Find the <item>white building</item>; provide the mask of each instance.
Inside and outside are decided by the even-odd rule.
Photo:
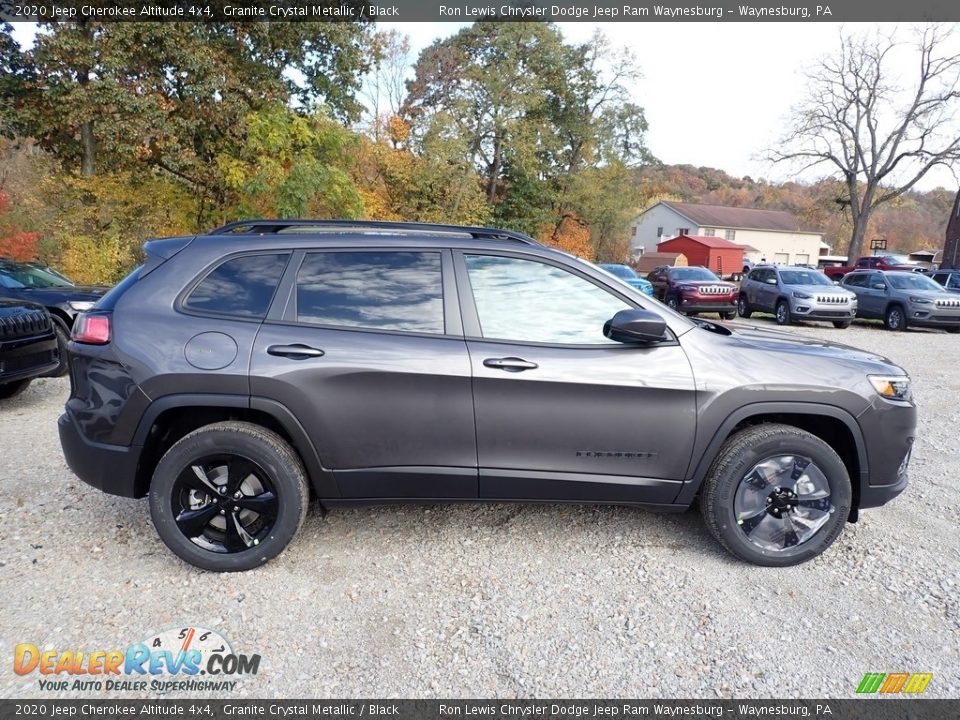
[[[802,227],[798,219],[787,211],[766,210],[675,202],[660,201],[639,215],[631,225],[631,243],[634,257],[656,250],[659,243],[682,234],[721,237],[744,247],[744,257],[756,262],[768,262],[782,264],[816,264],[822,245],[822,232]]]

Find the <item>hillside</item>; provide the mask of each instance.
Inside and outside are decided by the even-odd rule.
[[[718,169],[685,165],[653,165],[638,171],[635,180],[643,208],[663,199],[765,209],[780,209],[792,212],[810,226],[824,231],[824,241],[831,245],[835,254],[845,254],[851,231],[850,213],[837,200],[845,193],[842,185],[834,180],[825,180],[812,184],[792,182],[777,184],[748,177],[736,178]],[[926,192],[911,192],[876,211],[867,239],[887,238],[889,251],[908,252],[923,248],[943,248],[946,226],[955,196],[955,190],[939,188]]]

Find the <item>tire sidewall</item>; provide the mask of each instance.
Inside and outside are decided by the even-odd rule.
[[[167,452],[156,467],[149,493],[150,514],[161,540],[179,557],[190,564],[206,570],[225,572],[241,571],[258,567],[275,557],[287,546],[298,530],[307,498],[303,497],[294,471],[280,453],[255,436],[229,430],[208,430],[186,436]],[[217,454],[237,454],[259,465],[269,477],[279,500],[278,514],[269,536],[253,548],[236,553],[218,553],[201,548],[183,535],[176,525],[172,504],[172,494],[175,481],[185,467],[203,457]]]
[[[747,318],[750,316],[751,311],[746,297],[742,295],[738,298],[737,310],[738,314],[742,317]]]
[[[69,372],[69,357],[67,349],[70,337],[70,330],[59,317],[51,316],[53,326],[56,334],[59,363],[56,368],[47,373],[44,377],[61,377],[65,375]]]
[[[905,329],[906,322],[905,321],[905,315],[902,309],[897,304],[888,308],[885,318],[885,325],[888,330],[895,331],[900,331]],[[894,313],[899,314],[900,322],[894,326],[891,322],[891,318],[895,316]]]
[[[785,326],[790,324],[791,321],[789,304],[786,300],[780,300],[775,307],[775,316],[777,324]],[[782,317],[780,312],[781,306],[784,311]]]
[[[666,305],[670,308],[675,311],[679,311],[679,303],[675,295],[668,295],[666,301]]]
[[[722,543],[737,556],[752,563],[771,566],[786,566],[800,563],[819,555],[831,545],[843,529],[849,515],[852,491],[846,468],[836,453],[817,438],[806,434],[780,433],[775,436],[761,440],[747,447],[725,467],[712,498],[714,512]],[[735,496],[741,480],[755,465],[769,457],[790,454],[802,455],[810,458],[820,467],[830,484],[833,511],[829,520],[812,538],[790,550],[776,551],[766,550],[751,543],[738,527],[735,514]]]

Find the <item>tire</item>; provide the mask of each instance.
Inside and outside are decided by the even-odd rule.
[[[69,356],[67,350],[67,345],[70,339],[70,332],[65,323],[58,317],[52,316],[52,323],[56,335],[59,363],[56,368],[43,376],[46,377],[61,377],[67,374],[70,368],[69,361]]]
[[[776,567],[792,566],[809,560],[825,551],[839,536],[849,515],[852,495],[849,473],[837,453],[820,438],[793,426],[778,424],[764,424],[747,428],[728,439],[716,457],[701,488],[700,508],[708,530],[733,555],[752,564]],[[760,489],[749,479],[755,477],[768,484]],[[772,468],[783,468],[783,474],[765,475]],[[783,509],[791,503],[804,502],[809,505]],[[802,517],[807,524],[795,524],[792,517]],[[799,468],[803,473],[794,483],[793,478]],[[797,464],[798,459],[810,463],[804,466]],[[812,486],[817,492],[805,492]],[[829,493],[822,497],[823,488]]]
[[[4,400],[11,399],[16,397],[26,390],[32,381],[32,378],[6,383],[0,384],[0,400]]]
[[[676,296],[671,294],[666,297],[665,304],[671,309],[675,311],[679,311],[679,304]]]
[[[946,332],[953,334],[955,334],[960,333],[960,327],[955,326],[953,327],[949,327],[945,328]]]
[[[740,295],[738,299],[737,311],[741,318],[751,318],[752,312],[749,303],[745,295]]]
[[[731,311],[729,312],[724,312],[720,313],[721,318],[725,320],[734,320],[737,316],[737,311]]]
[[[282,552],[303,524],[309,504],[309,492],[306,474],[298,455],[279,435],[258,425],[245,422],[222,422],[205,426],[183,437],[168,450],[156,467],[149,492],[151,518],[162,541],[181,559],[199,568],[220,572],[245,571],[264,564]],[[193,519],[189,529],[180,529]]]
[[[852,321],[833,321],[834,327],[838,329],[845,329],[849,327],[852,323]]]
[[[891,305],[886,311],[884,319],[884,325],[886,329],[894,332],[899,331],[905,331],[907,328],[906,316],[901,305]]]
[[[775,312],[777,324],[782,326],[791,325],[791,314],[789,304],[786,300],[780,300],[776,305]]]

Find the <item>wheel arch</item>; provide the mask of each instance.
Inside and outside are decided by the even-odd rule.
[[[323,466],[320,456],[308,434],[292,412],[282,404],[267,398],[232,395],[202,394],[164,396],[151,403],[145,412],[134,435],[133,444],[142,448],[137,468],[136,486],[138,498],[145,495],[149,488],[153,470],[165,452],[178,440],[193,430],[219,421],[236,420],[251,422],[276,432],[291,446],[303,463],[312,487],[318,497],[340,497],[333,474]]]
[[[793,426],[811,433],[827,443],[840,457],[847,469],[851,480],[852,494],[850,521],[854,523],[857,519],[862,487],[868,483],[869,474],[866,447],[862,431],[853,415],[839,407],[814,403],[785,403],[760,403],[748,405],[735,410],[725,419],[714,433],[704,452],[694,466],[690,479],[686,482],[675,500],[679,504],[692,504],[696,497],[709,470],[725,442],[735,433],[748,426],[766,423],[778,423]]]

